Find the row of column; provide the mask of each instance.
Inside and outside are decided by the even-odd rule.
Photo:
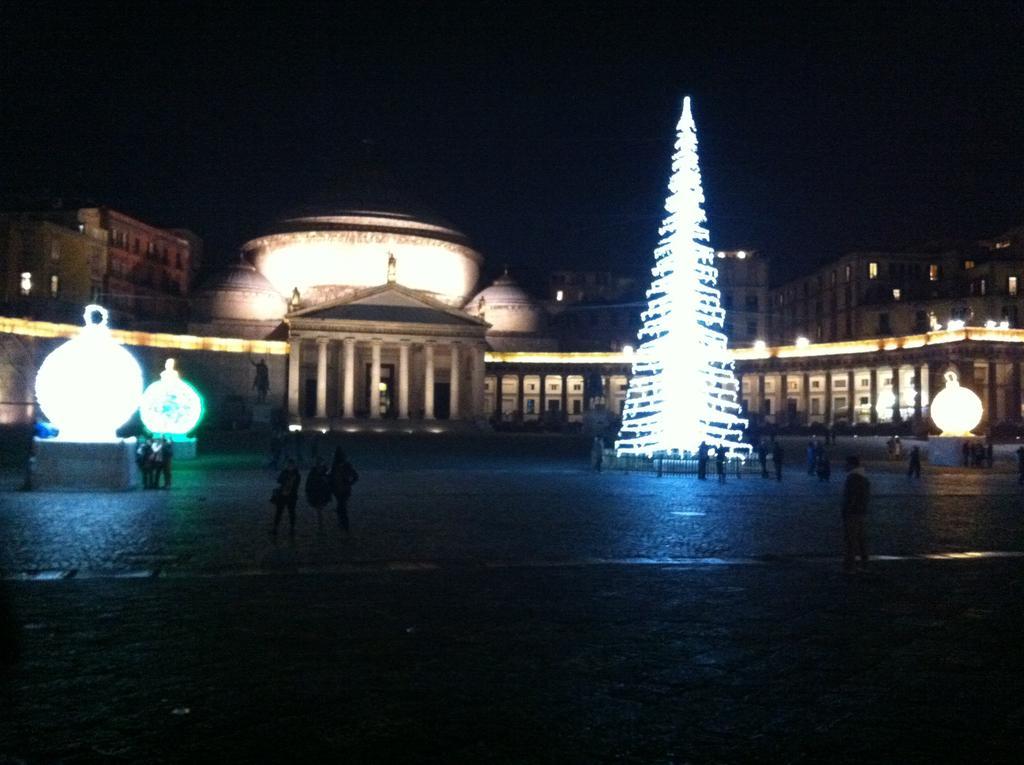
[[[355,417],[355,338],[344,338],[342,342],[343,352],[342,375],[342,417],[349,418]],[[409,378],[411,341],[398,341],[399,361],[397,368],[397,412],[400,419],[409,419]],[[369,390],[369,415],[371,419],[380,419],[381,369],[382,339],[371,339],[369,343],[371,352]],[[327,378],[329,337],[317,337],[316,418],[327,418]],[[302,339],[292,338],[289,349],[288,410],[292,416],[299,414]],[[448,345],[450,365],[449,394],[449,417],[454,420],[460,417],[461,386],[461,344],[452,343]],[[435,383],[435,343],[425,341],[422,345],[424,354],[424,419],[435,419],[434,387]],[[484,357],[482,348],[472,347],[469,351],[474,390],[471,415],[482,412]]]

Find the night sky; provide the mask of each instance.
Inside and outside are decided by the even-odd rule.
[[[320,199],[358,199],[368,179],[386,178],[404,206],[429,209],[467,232],[486,257],[489,274],[506,263],[528,279],[556,267],[646,271],[661,217],[676,122],[683,95],[693,95],[712,243],[715,247],[756,247],[772,255],[779,277],[853,248],[910,246],[933,239],[978,237],[1024,223],[1024,12],[1018,3],[848,3],[843,11],[798,13],[769,4],[559,3],[557,8],[514,3],[284,4],[271,11],[228,10],[225,4],[18,3],[0,0],[0,182],[5,192],[88,197],[161,224],[192,228],[206,240],[209,260],[228,259],[268,222]]]

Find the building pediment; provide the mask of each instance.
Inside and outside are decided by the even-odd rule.
[[[340,299],[288,313],[287,320],[294,327],[310,327],[320,324],[331,324],[355,322],[368,325],[377,324],[384,325],[407,324],[487,329],[486,322],[416,291],[391,283],[361,291]]]

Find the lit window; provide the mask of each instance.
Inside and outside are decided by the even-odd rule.
[[[1005,241],[996,242],[993,249],[1004,249],[1009,247],[1011,243],[1009,240],[1003,240]]]
[[[797,337],[795,343],[797,347],[806,347],[810,345],[810,341],[807,337],[801,336]]]
[[[986,283],[986,279],[983,278],[979,280],[979,292],[981,296],[985,296],[987,291],[986,288],[987,287]]]
[[[1018,278],[1015,276],[1008,276],[1007,289],[1008,295],[1013,296],[1018,296]]]
[[[851,280],[852,271],[851,267],[848,263],[845,267],[845,282],[850,282]]]
[[[963,266],[964,270],[972,270],[975,266],[975,261],[969,259],[963,261]]]
[[[868,278],[873,280],[878,278],[878,262],[869,262],[868,267]]]
[[[745,259],[747,255],[746,251],[740,250],[738,251],[737,251],[736,255],[738,259]]]
[[[60,282],[59,275],[53,274],[50,278],[50,291],[51,297],[57,297],[59,290]]]
[[[928,274],[929,272],[929,280],[934,282],[938,280],[939,276],[939,268],[938,264],[930,264]]]
[[[893,296],[893,299],[897,301],[901,299],[901,289],[897,288],[894,288],[892,292]]]
[[[559,302],[563,300],[564,296],[564,294],[563,290],[557,290],[555,299]]]
[[[22,272],[20,276],[20,288],[21,294],[25,296],[30,295],[32,288],[32,276],[31,272]]]

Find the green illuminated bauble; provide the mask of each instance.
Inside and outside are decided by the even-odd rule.
[[[174,367],[174,359],[168,359],[160,379],[148,386],[143,394],[140,413],[143,424],[152,433],[176,435],[184,435],[195,428],[203,415],[203,405],[202,398],[193,386],[181,379]]]

